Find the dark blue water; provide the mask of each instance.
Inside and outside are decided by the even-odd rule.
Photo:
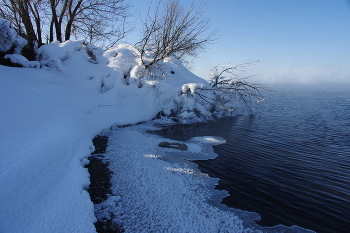
[[[322,86],[293,84],[287,86],[275,85],[270,87],[273,91],[266,93],[266,100],[260,109],[260,113],[253,116],[242,116],[220,119],[215,122],[210,122],[187,125],[175,125],[166,127],[159,133],[166,137],[178,140],[186,140],[192,137],[208,135],[224,137],[228,142],[215,148],[215,152],[219,155],[216,159],[207,161],[197,161],[202,172],[206,173],[213,177],[221,178],[219,184],[216,188],[229,191],[230,196],[223,199],[223,203],[231,207],[256,212],[260,214],[262,220],[258,223],[264,226],[271,226],[282,224],[289,226],[296,225],[319,232],[350,232],[350,85],[334,85]]]

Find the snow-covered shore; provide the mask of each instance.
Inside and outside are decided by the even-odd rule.
[[[94,207],[86,190],[89,185],[89,173],[84,166],[88,162],[87,158],[94,149],[92,139],[102,131],[116,125],[135,124],[139,122],[149,121],[160,112],[167,114],[177,109],[179,117],[192,117],[197,112],[203,115],[210,115],[206,107],[191,95],[195,87],[206,83],[206,81],[192,74],[177,61],[171,59],[164,61],[163,65],[169,73],[165,78],[157,80],[151,77],[140,79],[140,70],[134,48],[128,45],[120,45],[105,52],[92,46],[88,48],[79,41],[69,41],[61,44],[55,43],[43,46],[38,50],[39,56],[40,68],[17,68],[0,66],[0,200],[0,233],[33,232],[95,232]],[[258,226],[249,225],[232,211],[207,203],[222,197],[222,192],[214,191],[215,179],[210,179],[179,157],[184,156],[188,159],[207,159],[216,156],[207,152],[212,143],[220,143],[211,137],[196,139],[189,143],[189,153],[182,153],[166,150],[162,151],[157,147],[160,137],[146,135],[141,126],[114,131],[108,155],[113,163],[111,167],[121,172],[115,173],[113,190],[120,195],[120,208],[116,210],[120,221],[128,232],[170,231],[175,232],[250,232]],[[89,57],[86,49],[93,53],[95,58]]]
[[[39,51],[41,68],[19,68],[0,66],[0,146],[1,150],[0,179],[0,232],[95,232],[93,206],[85,189],[89,186],[89,175],[84,165],[93,148],[92,139],[103,130],[115,125],[133,124],[150,120],[160,111],[170,111],[173,106],[171,99],[179,93],[183,84],[206,82],[187,71],[181,64],[168,61],[176,73],[169,82],[156,83],[146,80],[143,89],[134,84],[137,77],[124,77],[137,63],[131,47],[125,44],[106,52],[95,47],[91,48],[96,57],[97,62],[90,59],[81,41],[69,41],[62,44],[56,43],[41,47]],[[158,91],[153,91],[156,84]]]

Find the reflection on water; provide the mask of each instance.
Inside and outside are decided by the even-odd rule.
[[[312,88],[305,86],[276,87],[277,92],[268,93],[266,102],[258,116],[244,116],[220,119],[215,122],[200,123],[191,125],[176,125],[164,127],[160,134],[166,137],[178,140],[187,140],[195,136],[218,136],[226,139],[227,143],[215,147],[215,152],[219,154],[218,158],[208,161],[196,161],[203,173],[207,173],[212,177],[221,178],[217,189],[229,190],[230,196],[224,199],[223,203],[231,207],[257,212],[261,215],[262,220],[260,224],[266,226],[281,224],[290,226],[296,225],[319,232],[349,232],[350,228],[350,95],[350,89],[332,90],[328,87],[324,88]]]

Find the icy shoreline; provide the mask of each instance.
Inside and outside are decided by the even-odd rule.
[[[143,124],[122,128],[115,127],[111,130],[105,131],[100,135],[109,136],[109,145],[104,156],[104,161],[108,161],[109,167],[113,173],[111,180],[112,184],[112,194],[109,199],[102,203],[107,211],[113,211],[113,220],[116,224],[123,225],[125,232],[162,232],[166,231],[173,232],[312,232],[295,226],[291,227],[280,226],[270,227],[262,227],[253,221],[259,219],[259,215],[252,213],[230,208],[220,203],[222,198],[226,196],[226,192],[213,189],[219,180],[200,172],[195,164],[189,160],[211,159],[217,156],[213,151],[212,146],[223,143],[223,139],[212,137],[205,137],[193,138],[185,142],[189,149],[185,152],[174,149],[157,147],[159,142],[164,141],[163,137],[148,133],[148,130],[156,130],[151,121]],[[105,217],[106,213],[100,212]],[[173,139],[172,142],[180,142]]]
[[[115,212],[115,220],[122,225],[127,232],[161,232],[167,229],[173,232],[211,232],[225,229],[234,232],[243,232],[241,221],[233,214],[221,211],[217,207],[212,207],[206,202],[215,195],[208,190],[214,187],[217,179],[211,179],[180,159],[171,155],[180,153],[175,149],[159,148],[158,143],[164,139],[153,135],[145,134],[145,129],[151,129],[149,123],[105,132],[111,140],[105,156],[110,163],[110,170],[116,171],[112,177],[112,191],[121,197]],[[196,156],[202,152],[200,147],[194,143],[187,143],[190,153]],[[211,143],[220,143],[216,138],[208,138],[202,140],[212,140]],[[207,152],[207,158],[215,156]],[[219,190],[216,194],[224,195]],[[220,217],[215,216],[219,213]]]

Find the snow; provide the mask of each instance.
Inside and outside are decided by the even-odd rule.
[[[138,51],[130,45],[120,45],[105,52],[93,46],[86,46],[80,41],[70,41],[62,43],[55,42],[38,49],[38,62],[41,68],[17,68],[0,66],[0,160],[0,233],[33,232],[95,232],[94,207],[86,190],[89,184],[89,174],[84,166],[87,162],[87,158],[94,149],[92,139],[103,130],[115,125],[132,124],[152,120],[160,111],[168,115],[178,110],[178,116],[194,114],[195,109],[204,113],[208,107],[193,97],[182,93],[183,85],[194,91],[196,85],[205,85],[206,81],[192,74],[178,61],[171,59],[162,62],[166,75],[160,80],[156,80],[140,66]],[[234,213],[209,204],[209,200],[221,198],[224,193],[211,191],[217,180],[210,179],[185,162],[181,162],[184,166],[173,161],[187,159],[208,159],[216,156],[210,149],[212,144],[221,143],[222,139],[209,137],[205,138],[195,138],[188,142],[191,153],[184,154],[167,151],[160,153],[155,143],[162,139],[148,136],[140,129],[131,127],[111,135],[114,144],[110,147],[109,156],[119,160],[111,165],[121,170],[117,175],[114,186],[117,196],[110,196],[106,205],[118,203],[117,213],[123,213],[126,217],[121,220],[129,232],[165,231],[184,232],[212,232],[221,229],[233,232],[250,231]],[[157,191],[153,193],[153,187],[157,187]],[[179,217],[174,220],[174,215]]]
[[[92,138],[103,130],[115,124],[119,125],[132,124],[152,119],[163,107],[154,103],[157,96],[152,83],[142,88],[132,85],[124,85],[120,67],[126,61],[132,62],[135,57],[130,57],[130,46],[120,46],[115,50],[119,53],[124,50],[128,58],[117,61],[114,56],[108,56],[114,52],[108,51],[102,56],[101,50],[95,49],[98,64],[91,62],[81,41],[71,41],[60,44],[56,42],[39,48],[39,61],[42,69],[18,68],[0,66],[0,106],[1,110],[0,121],[0,144],[1,148],[0,179],[0,232],[95,232],[93,206],[85,189],[89,184],[89,174],[83,166],[92,149]],[[200,79],[192,74],[192,79]],[[172,91],[177,95],[178,91]]]
[[[30,61],[26,58],[23,56],[19,54],[7,54],[3,57],[6,59],[10,59],[11,62],[17,64],[18,64],[26,68],[38,68],[40,67],[40,63],[37,61]]]

